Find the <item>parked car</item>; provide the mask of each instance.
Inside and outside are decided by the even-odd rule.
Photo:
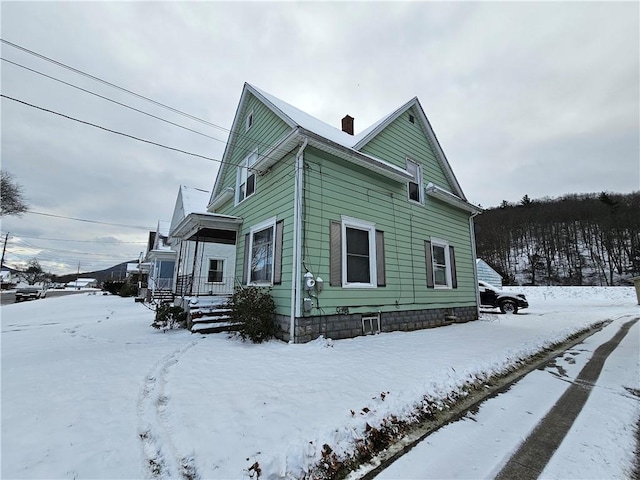
[[[20,288],[16,290],[15,298],[15,302],[19,302],[25,300],[33,300],[46,297],[46,290],[38,287],[23,287],[25,288]]]
[[[517,313],[519,309],[527,308],[529,305],[525,295],[522,293],[505,291],[486,282],[479,281],[479,287],[481,303],[482,306],[486,306],[500,308],[502,313]]]

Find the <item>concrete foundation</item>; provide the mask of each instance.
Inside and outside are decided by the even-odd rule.
[[[454,323],[464,323],[478,318],[476,306],[466,307],[436,308],[430,309],[348,314],[342,314],[302,317],[296,319],[295,334],[295,343],[305,343],[322,336],[336,340],[355,337],[378,332],[409,331],[445,326]],[[288,342],[290,335],[290,317],[282,315],[277,315],[276,320],[281,330],[280,339]]]

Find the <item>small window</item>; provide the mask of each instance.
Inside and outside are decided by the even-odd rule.
[[[413,176],[413,180],[412,180],[407,183],[408,195],[409,200],[419,203],[423,203],[422,188],[422,169],[420,165],[410,160],[407,160],[407,171]]]
[[[236,191],[236,204],[240,203],[248,197],[255,193],[256,181],[256,175],[252,168],[258,158],[257,151],[249,155],[238,167]]]
[[[415,117],[411,114],[409,114],[409,119],[410,123],[414,124],[415,122]]]
[[[252,126],[254,122],[254,113],[252,110],[247,116],[245,122],[245,126],[247,132]]]
[[[207,280],[208,283],[222,283],[224,278],[224,260],[220,259],[209,259],[209,268]]]

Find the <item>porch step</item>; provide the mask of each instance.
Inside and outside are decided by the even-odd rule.
[[[169,303],[173,302],[174,298],[173,292],[170,290],[154,290],[151,295],[151,300],[155,302],[162,303]]]
[[[231,310],[226,305],[227,297],[219,297],[205,298],[201,297],[195,302],[190,302],[188,312],[188,325],[192,333],[212,333],[236,331],[238,328],[238,324],[230,321],[229,314]]]

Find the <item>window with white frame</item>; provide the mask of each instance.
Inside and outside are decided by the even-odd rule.
[[[209,267],[207,279],[207,283],[222,283],[224,280],[224,259],[209,259]]]
[[[449,247],[449,243],[436,239],[432,239],[431,244],[432,249],[433,281],[435,288],[451,288],[451,268]]]
[[[376,235],[375,224],[347,217],[342,217],[342,279],[343,287],[363,287],[365,288],[377,286],[376,255]]]
[[[422,182],[422,167],[417,163],[408,159],[406,160],[407,167],[407,171],[413,176],[413,180],[411,180],[407,183],[408,195],[409,200],[414,202],[423,203]]]
[[[248,264],[249,271],[248,274],[249,283],[254,284],[270,285],[273,283],[274,261],[274,247],[275,219],[268,221],[253,228],[250,233],[249,238],[250,243],[249,250],[250,256]]]
[[[258,158],[257,151],[250,153],[238,166],[236,188],[236,205],[255,193],[256,181],[256,175],[252,168]]]

